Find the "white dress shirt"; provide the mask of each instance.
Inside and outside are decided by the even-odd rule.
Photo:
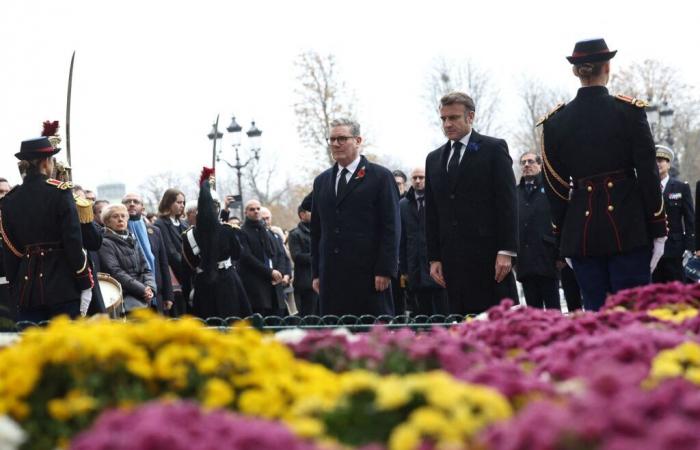
[[[662,179],[661,180],[661,189],[662,195],[664,191],[670,178],[668,174]]]
[[[355,172],[358,166],[361,159],[361,157],[359,154],[356,159],[352,161],[349,165],[345,167],[339,164],[338,163],[338,168],[336,176],[335,185],[335,190],[337,195],[338,185],[343,168],[345,168],[349,171],[346,175],[346,182],[348,185],[352,176]]]

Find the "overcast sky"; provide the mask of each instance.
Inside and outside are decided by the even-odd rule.
[[[218,112],[224,128],[233,112],[246,130],[253,119],[262,130],[262,158],[277,158],[283,177],[304,173],[309,154],[298,140],[293,109],[295,81],[294,60],[300,52],[310,49],[336,54],[340,74],[356,97],[360,123],[371,132],[375,152],[390,154],[410,168],[444,139],[430,124],[423,98],[426,75],[435,56],[466,58],[494,74],[494,82],[500,89],[504,138],[516,124],[520,106],[516,88],[524,75],[541,79],[574,95],[577,85],[564,58],[578,39],[601,36],[619,53],[613,61],[618,66],[651,57],[678,68],[684,81],[700,87],[700,34],[697,20],[700,10],[695,2],[669,0],[624,2],[604,1],[418,1],[414,2],[360,1],[135,1],[2,0],[0,10],[0,175],[19,182],[14,155],[23,139],[39,136],[44,119],[65,121],[65,99],[70,54],[76,50],[71,127],[71,143],[75,181],[91,189],[104,182],[123,181],[132,190],[151,173],[197,171],[211,160],[211,145],[206,136]]]

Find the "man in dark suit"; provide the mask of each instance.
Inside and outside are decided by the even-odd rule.
[[[429,154],[426,160],[426,225],[428,256],[431,276],[439,284],[447,289],[451,313],[464,314],[480,313],[507,297],[518,300],[515,281],[511,271],[513,258],[517,250],[517,199],[511,158],[505,140],[482,135],[472,129],[476,106],[470,96],[460,92],[452,92],[440,100],[440,115],[444,132],[449,141]]]
[[[400,235],[400,224],[398,204],[398,194],[394,178],[388,169],[368,161],[364,156],[360,156],[361,137],[359,124],[352,120],[344,119],[332,121],[329,142],[336,164],[314,179],[311,222],[313,287],[320,295],[320,314],[366,314],[377,315],[394,313],[390,279],[398,274],[398,251]]]
[[[674,178],[670,177],[669,171],[674,158],[674,152],[666,146],[656,145],[656,159],[661,181],[661,187],[668,224],[669,231],[663,255],[652,275],[652,282],[659,283],[674,281],[683,281],[684,275],[682,262],[685,251],[693,252],[695,243],[694,230],[694,217],[693,202],[689,185]]]
[[[518,279],[522,284],[527,305],[534,307],[561,310],[557,274],[556,260],[559,252],[556,248],[556,240],[552,234],[550,206],[544,190],[543,181],[541,172],[542,162],[540,156],[532,152],[526,152],[520,156],[520,164],[522,175],[518,188],[519,244],[517,263],[515,270]]]
[[[239,269],[239,274],[250,302],[253,312],[264,316],[279,315],[281,310],[278,295],[275,286],[283,281],[284,276],[275,263],[279,260],[277,244],[261,218],[261,204],[256,200],[249,200],[245,206],[245,220],[239,235],[242,247]]]
[[[417,167],[411,173],[411,187],[399,203],[401,219],[400,269],[402,280],[407,281],[407,289],[415,301],[416,308],[413,314],[420,315],[448,314],[449,309],[445,289],[437,284],[430,276],[430,266],[428,262],[425,232],[425,171],[423,167]]]

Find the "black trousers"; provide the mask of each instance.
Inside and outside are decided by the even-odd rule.
[[[406,300],[405,296],[406,292],[405,288],[401,287],[400,283],[400,279],[392,277],[391,282],[392,291],[394,307],[394,313],[396,316],[405,314],[407,307]]]
[[[567,265],[561,270],[561,286],[563,290],[569,312],[582,309],[582,300],[581,291],[577,281],[573,270]]]
[[[664,283],[674,281],[684,281],[684,273],[682,263],[682,257],[662,257],[657,265],[657,266],[652,274],[652,283]]]
[[[294,294],[295,302],[300,316],[302,317],[310,315],[319,315],[319,298],[317,293],[312,289],[295,289]]]
[[[558,286],[558,280],[555,278],[533,275],[521,281],[527,305],[533,307],[544,309],[554,309],[561,310],[560,300]]]
[[[412,292],[416,303],[416,309],[413,315],[449,315],[449,305],[446,291],[443,289],[429,289],[418,289]]]

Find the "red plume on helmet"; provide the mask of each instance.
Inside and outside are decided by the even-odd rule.
[[[59,126],[59,121],[48,121],[48,120],[43,122],[43,127],[42,136],[47,137],[55,136],[57,134]]]
[[[215,169],[206,167],[203,167],[200,177],[199,182],[200,187],[204,181],[209,181],[211,177],[213,177],[215,173]]]

